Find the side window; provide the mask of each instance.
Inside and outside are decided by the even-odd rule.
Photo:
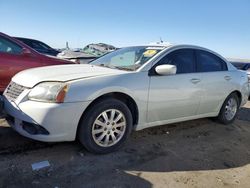
[[[166,64],[175,65],[177,68],[177,74],[187,73],[191,73],[195,72],[195,60],[194,51],[191,49],[181,49],[172,52],[164,57],[159,61],[158,65]]]
[[[227,67],[225,62],[221,59],[215,55],[211,53],[205,51],[199,50],[196,51],[197,59],[197,64],[198,72],[210,72],[219,71],[223,71],[227,70]]]
[[[39,49],[43,50],[43,49],[40,45],[39,43],[35,42],[32,41],[31,43],[33,48],[35,49]]]
[[[30,47],[33,48],[32,43],[28,40],[24,40],[21,42],[23,42]]]
[[[20,54],[22,50],[22,49],[23,48],[9,40],[2,37],[0,37],[0,52],[8,53],[13,54]]]

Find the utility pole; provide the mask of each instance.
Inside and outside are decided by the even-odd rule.
[[[66,49],[69,50],[69,46],[67,40],[66,43]]]

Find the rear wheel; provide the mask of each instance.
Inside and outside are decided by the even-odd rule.
[[[238,96],[234,93],[233,93],[229,95],[225,101],[221,109],[218,117],[217,117],[220,122],[224,124],[228,124],[232,123],[235,119],[239,108],[239,100]]]
[[[92,106],[84,115],[80,123],[78,131],[78,137],[80,141],[85,147],[88,151],[95,153],[108,153],[117,150],[125,141],[129,135],[132,129],[132,116],[130,111],[128,107],[122,102],[118,100],[114,99],[107,99],[97,103]]]

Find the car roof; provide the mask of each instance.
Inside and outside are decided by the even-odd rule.
[[[39,54],[40,54],[40,53],[36,51],[21,41],[20,41],[14,37],[12,37],[4,33],[0,32],[0,36],[1,36],[8,39],[9,40],[10,40],[16,43],[22,47],[24,47],[30,50],[31,51],[33,52],[31,53]]]
[[[228,67],[234,67],[236,69],[231,63],[229,63],[227,59],[224,58],[224,57],[217,53],[209,49],[195,45],[183,44],[171,44],[167,46],[161,46],[163,47],[162,52],[161,52],[147,63],[142,66],[142,67],[137,70],[139,71],[143,71],[148,69],[151,65],[150,65],[152,61],[154,61],[159,58],[163,57],[166,53],[171,53],[173,51],[182,49],[186,49],[201,50],[208,52],[212,54],[213,54],[221,59],[226,62]],[[146,46],[151,46],[149,45],[143,45]]]
[[[14,38],[21,41],[28,41],[41,43],[51,48],[53,47],[51,47],[47,44],[41,41],[34,39],[27,38],[19,37],[12,37]]]
[[[12,37],[14,38],[20,40],[18,39],[22,40],[33,41],[37,42],[41,42],[41,41],[29,38],[17,37]]]

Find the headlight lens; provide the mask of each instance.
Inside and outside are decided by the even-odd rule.
[[[64,102],[64,99],[68,90],[69,86],[69,85],[64,83],[58,82],[43,82],[34,87],[29,94],[28,97],[31,100],[49,102],[53,102],[60,103]]]

